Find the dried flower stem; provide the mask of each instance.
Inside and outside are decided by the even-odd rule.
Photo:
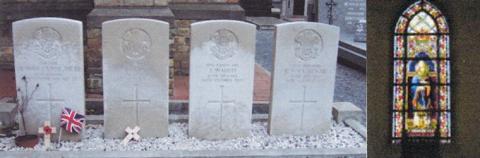
[[[18,104],[19,100],[17,98],[17,105],[19,105],[18,110],[19,114],[20,113],[24,130],[24,131],[26,135],[28,134],[27,131],[28,131],[26,126],[24,116],[23,114],[26,108],[29,104],[29,101],[33,98],[33,94],[36,92],[39,87],[39,86],[38,82],[35,86],[34,90],[29,95],[28,90],[28,81],[25,75],[24,77],[23,75],[22,79],[24,83],[25,91],[25,95],[23,95],[21,90],[22,89],[18,88],[18,92],[19,92],[21,96],[20,95],[21,100],[21,104]]]

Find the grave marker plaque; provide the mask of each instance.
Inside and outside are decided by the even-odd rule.
[[[28,104],[24,110],[25,126],[28,134],[38,134],[37,128],[43,125],[43,121],[50,121],[53,127],[60,127],[60,116],[63,108],[68,107],[84,116],[85,112],[84,67],[82,23],[79,21],[60,18],[34,18],[32,19],[21,20],[13,23],[13,36],[15,55],[15,73],[16,80],[17,94],[20,103],[27,102],[26,97],[19,96],[28,96]],[[82,134],[71,134],[62,129],[62,140],[80,140]],[[59,131],[55,134],[52,134],[52,140],[57,141]],[[38,88],[35,88],[38,83]]]
[[[195,137],[209,139],[224,139],[248,136],[250,133],[251,123],[253,92],[254,58],[255,54],[255,33],[256,29],[254,25],[244,22],[228,20],[214,20],[194,23],[191,27],[192,31],[190,66],[189,130],[189,135]]]
[[[139,134],[143,137],[161,137],[168,136],[168,105],[169,101],[168,94],[169,54],[169,24],[158,20],[133,18],[131,19],[123,19],[108,21],[103,24],[103,70],[104,96],[105,138],[121,138],[125,137],[125,129],[137,126],[141,128]]]
[[[352,33],[351,34],[355,33],[357,27],[356,26],[359,21],[366,20],[366,0],[319,0],[319,22],[323,23],[327,23],[332,22],[332,24],[340,27],[342,32]]]
[[[289,134],[298,135],[314,135],[323,134],[329,131],[332,123],[332,109],[334,90],[337,55],[339,36],[339,28],[335,26],[318,23],[302,22],[289,23],[276,25],[274,64],[272,91],[272,99],[270,107],[269,124],[269,133],[273,135]]]

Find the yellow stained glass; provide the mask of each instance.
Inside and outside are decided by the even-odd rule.
[[[432,17],[425,12],[422,11],[413,17],[410,22],[408,28],[408,33],[435,33],[437,32],[437,28],[434,21]]]
[[[408,57],[415,57],[419,55],[419,53],[427,53],[428,57],[432,58],[437,56],[437,41],[438,37],[434,35],[420,35],[418,36],[409,36],[407,37],[408,41]]]
[[[409,20],[403,17],[400,17],[400,18],[397,23],[395,31],[397,33],[404,33],[406,29],[408,21]]]

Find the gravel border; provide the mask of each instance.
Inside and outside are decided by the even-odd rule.
[[[252,130],[249,137],[224,140],[211,141],[188,137],[187,132],[188,124],[184,123],[172,123],[169,127],[169,137],[159,138],[145,138],[138,141],[132,141],[126,146],[120,145],[121,139],[103,139],[103,127],[100,125],[87,125],[83,138],[81,142],[71,142],[63,141],[59,143],[52,143],[55,148],[51,151],[167,151],[179,151],[206,151],[251,150],[266,150],[289,149],[331,149],[354,148],[361,148],[366,146],[366,141],[357,133],[353,129],[342,124],[333,123],[333,127],[328,134],[316,136],[293,136],[289,135],[275,136],[268,135],[266,130],[267,122],[255,122],[252,126]],[[0,151],[43,151],[43,144],[41,140],[39,145],[32,149],[27,149],[15,146],[13,137],[7,138],[0,138]]]

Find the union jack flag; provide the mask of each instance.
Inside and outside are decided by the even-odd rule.
[[[63,128],[70,133],[76,132],[74,133],[80,133],[83,128],[85,121],[85,116],[82,115],[74,111],[69,108],[65,108],[62,110],[61,121],[61,127]]]

